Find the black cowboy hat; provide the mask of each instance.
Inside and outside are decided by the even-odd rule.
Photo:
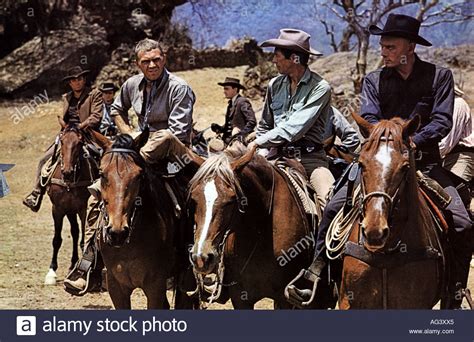
[[[69,69],[68,72],[67,76],[63,78],[63,81],[67,81],[84,75],[90,72],[90,70],[83,70],[81,66],[76,66],[74,67]]]
[[[426,46],[433,46],[430,42],[420,36],[419,35],[419,30],[421,23],[420,21],[412,17],[406,15],[396,14],[390,14],[388,17],[384,27],[381,29],[375,25],[371,25],[369,28],[369,32],[373,35],[389,36],[405,38],[410,40],[418,44]]]
[[[246,88],[242,85],[240,84],[240,80],[235,78],[227,77],[226,77],[224,81],[225,82],[218,82],[218,85],[223,86],[231,86],[239,88],[245,90]]]
[[[260,44],[261,47],[273,47],[282,48],[290,50],[300,52],[304,52],[312,55],[319,56],[324,55],[320,52],[311,48],[309,40],[310,40],[311,36],[307,33],[301,30],[288,28],[286,29],[281,29],[279,37],[275,39],[270,39],[265,41]]]
[[[113,91],[114,92],[119,89],[114,83],[110,82],[106,82],[102,84],[102,86],[98,89],[103,92],[109,91]]]

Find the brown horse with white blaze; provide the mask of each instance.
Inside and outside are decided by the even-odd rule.
[[[194,244],[189,254],[196,274],[201,275],[217,272],[217,282],[225,287],[235,309],[253,309],[255,303],[265,297],[274,299],[275,308],[292,308],[284,296],[285,285],[296,275],[301,268],[310,262],[314,246],[314,233],[311,229],[304,211],[292,194],[286,179],[277,171],[275,166],[261,156],[255,155],[255,149],[248,150],[241,144],[236,142],[221,153],[210,157],[204,162],[190,183],[190,207],[194,214],[195,224]],[[288,256],[287,251],[298,251]],[[223,274],[218,273],[223,269]]]
[[[63,225],[64,216],[67,216],[71,226],[71,233],[73,246],[70,269],[73,268],[78,259],[79,227],[77,217],[78,215],[81,221],[81,237],[80,246],[82,249],[84,242],[84,232],[86,221],[87,202],[90,194],[87,188],[98,176],[98,169],[96,163],[85,149],[86,140],[86,133],[78,128],[76,122],[65,123],[61,118],[59,121],[62,128],[60,135],[60,145],[59,162],[53,171],[51,181],[48,190],[48,194],[52,203],[52,212],[55,231],[52,244],[53,246],[53,254],[49,271],[45,279],[45,284],[52,285],[56,283],[56,271],[58,267],[57,258],[62,242],[61,234]]]
[[[431,309],[441,297],[443,271],[442,262],[442,247],[426,202],[419,190],[416,174],[414,152],[410,142],[410,137],[418,128],[420,121],[418,116],[406,122],[399,118],[384,120],[375,125],[369,123],[359,116],[353,115],[364,136],[368,138],[361,151],[359,161],[361,169],[361,195],[359,205],[361,216],[354,224],[345,248],[343,263],[342,281],[340,289],[339,306],[343,309]]]

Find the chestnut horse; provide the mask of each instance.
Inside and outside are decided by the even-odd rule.
[[[343,262],[342,282],[339,295],[339,308],[344,309],[431,309],[441,297],[443,273],[443,250],[432,218],[425,200],[419,190],[416,175],[414,152],[410,145],[410,137],[418,128],[420,121],[418,116],[406,122],[399,118],[383,120],[374,126],[358,116],[353,115],[363,135],[368,138],[361,151],[359,160],[361,169],[361,197],[358,203],[361,216],[353,226],[345,250]]]
[[[96,163],[86,149],[86,136],[84,132],[78,128],[76,122],[71,122],[67,124],[61,119],[59,119],[62,129],[60,136],[60,148],[59,161],[56,167],[53,171],[48,190],[48,194],[52,203],[52,212],[54,223],[53,254],[49,271],[45,278],[45,284],[52,285],[56,284],[56,271],[58,267],[57,256],[62,243],[62,239],[61,235],[64,216],[67,216],[71,226],[71,233],[73,245],[70,270],[74,267],[78,259],[79,227],[77,217],[78,215],[81,221],[81,237],[80,246],[82,250],[84,242],[84,232],[86,221],[87,202],[90,195],[87,188],[98,176],[98,168]]]
[[[135,142],[128,134],[118,135],[113,145],[110,141],[98,133],[93,133],[95,141],[104,149],[100,167],[101,173],[101,197],[103,202],[100,226],[99,248],[107,271],[108,292],[116,309],[131,309],[130,297],[134,289],[141,288],[146,295],[148,309],[169,309],[170,306],[166,296],[168,278],[175,276],[176,281],[180,270],[179,253],[182,249],[183,260],[188,263],[185,246],[176,246],[178,229],[183,229],[183,219],[176,217],[172,201],[162,178],[154,175],[139,153],[140,148],[145,144],[148,138],[148,131],[144,131]],[[184,292],[177,291],[175,308],[193,308],[193,304]]]
[[[213,273],[217,274],[216,286],[221,286],[222,292],[218,302],[226,301],[229,296],[235,309],[253,309],[255,303],[265,297],[273,299],[276,308],[292,308],[284,296],[284,289],[287,283],[296,276],[300,269],[310,263],[314,245],[314,233],[311,229],[303,208],[295,198],[286,180],[278,171],[275,166],[259,155],[254,155],[256,149],[248,150],[239,142],[235,142],[221,153],[211,156],[203,163],[190,183],[190,210],[194,213],[195,223],[194,244],[189,255],[198,278]]]

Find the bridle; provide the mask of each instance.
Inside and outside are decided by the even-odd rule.
[[[73,167],[73,177],[71,182],[64,180],[63,170],[64,168],[64,163],[62,151],[62,148],[60,148],[60,164],[62,179],[65,184],[73,184],[77,183],[77,175],[80,170],[81,160],[81,156],[79,153],[79,157],[75,159]],[[80,137],[79,142],[80,146],[83,151],[86,158],[89,158],[90,156],[84,144],[84,137],[82,133],[78,129],[74,128],[67,128],[62,132],[61,132],[59,136],[59,140],[62,147],[62,138],[65,133],[72,132],[78,133]],[[91,180],[93,179],[91,174]]]
[[[129,233],[127,239],[125,240],[125,244],[128,244],[136,225],[138,209],[142,206],[141,201],[134,200],[134,205],[132,210],[132,214],[129,219],[128,225],[129,229]],[[104,153],[103,157],[107,154],[119,153],[123,153],[132,155],[134,160],[136,160],[140,158],[139,154],[135,150],[126,148],[112,148]],[[104,203],[102,201],[101,208],[104,222],[104,227],[107,227],[109,223],[109,216]],[[142,191],[144,175],[142,172],[139,177],[139,192],[143,192]],[[103,236],[105,242],[106,240],[106,232],[103,228]]]

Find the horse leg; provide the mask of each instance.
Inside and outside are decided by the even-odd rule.
[[[170,306],[166,296],[166,279],[159,279],[159,280],[149,284],[148,284],[142,288],[147,298],[147,309],[170,309]]]
[[[45,278],[45,285],[56,285],[56,271],[58,267],[57,257],[60,248],[62,244],[62,239],[61,235],[64,215],[63,213],[58,211],[53,204],[53,209],[52,214],[54,222],[54,235],[52,243],[53,249],[53,253],[51,262],[49,270]]]
[[[232,304],[235,309],[239,309],[254,310],[255,300],[249,297],[248,291],[241,289],[236,288],[236,289],[231,290],[230,296]]]
[[[111,272],[107,272],[107,277],[108,291],[112,301],[115,309],[126,309],[131,310],[131,295],[133,290],[120,285],[120,284],[116,279]]]
[[[71,232],[73,247],[72,251],[71,264],[69,270],[73,269],[78,259],[78,249],[79,231],[79,227],[76,214],[67,214],[67,217],[70,223],[71,228]]]

